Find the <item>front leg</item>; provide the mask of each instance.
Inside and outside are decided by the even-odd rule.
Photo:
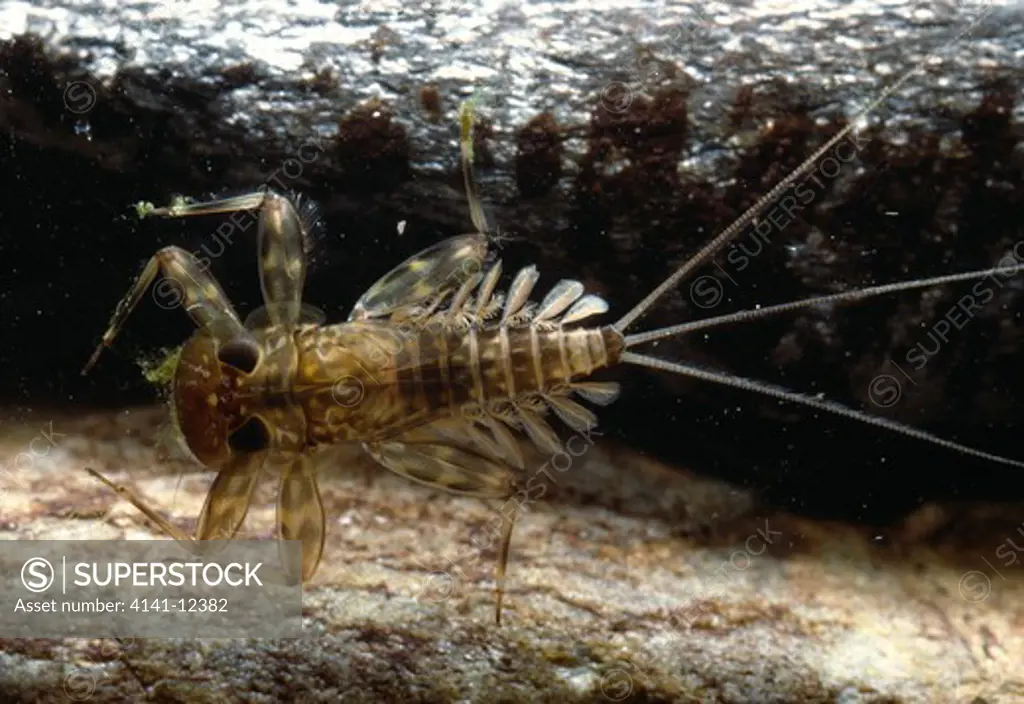
[[[180,217],[251,210],[260,210],[258,229],[259,267],[262,294],[271,324],[293,327],[299,322],[302,292],[306,273],[306,247],[309,237],[308,231],[315,220],[314,212],[305,207],[301,217],[292,200],[273,191],[266,190],[229,198],[204,202],[189,203],[179,198],[168,207],[156,208],[144,203],[137,206],[140,216],[153,215],[167,217]]]
[[[237,455],[230,464],[219,472],[209,490],[193,537],[184,533],[147,504],[141,497],[129,488],[115,483],[96,470],[86,467],[87,472],[125,499],[169,536],[190,553],[198,556],[211,554],[203,548],[210,541],[227,541],[235,537],[247,514],[265,457],[265,453]]]
[[[118,304],[100,343],[82,370],[83,375],[87,374],[105,348],[110,347],[128,317],[152,282],[161,271],[165,277],[158,286],[166,282],[171,288],[165,293],[177,299],[196,324],[215,339],[222,342],[248,335],[233,308],[217,282],[199,263],[193,255],[178,247],[172,246],[161,249],[152,256],[128,293]]]
[[[309,581],[316,572],[322,556],[326,534],[326,516],[317,481],[316,466],[311,458],[301,455],[292,460],[281,474],[277,510],[278,535],[282,563],[288,576],[294,580]],[[288,559],[289,555],[284,549],[285,541],[298,540],[301,544],[301,564],[296,564]]]

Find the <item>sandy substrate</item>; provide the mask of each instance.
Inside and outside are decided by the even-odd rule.
[[[477,550],[473,541],[494,519],[494,507],[416,487],[348,452],[325,460],[322,485],[331,524],[322,568],[304,596],[304,639],[276,641],[236,640],[0,640],[0,699],[17,702],[153,700],[190,702],[355,701],[1011,702],[1024,699],[1024,568],[1004,565],[1024,541],[1024,506],[927,506],[900,526],[881,532],[766,512],[744,491],[665,467],[630,450],[575,441],[575,456],[564,471],[552,471],[545,499],[530,504],[515,533],[504,626],[493,626],[493,550]],[[38,414],[0,425],[0,539],[157,538],[154,527],[82,471],[87,463],[131,484],[178,525],[191,530],[211,477],[167,450],[163,408],[91,415]],[[273,530],[273,488],[268,483],[248,521],[247,535],[269,538]],[[44,431],[52,441],[32,444],[42,454],[14,461]]]

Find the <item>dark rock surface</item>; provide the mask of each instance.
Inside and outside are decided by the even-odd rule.
[[[6,370],[2,401],[24,408],[44,404],[123,405],[153,398],[135,363],[155,347],[176,345],[190,329],[182,313],[142,305],[116,346],[85,381],[77,376],[115,304],[146,257],[165,243],[196,249],[209,242],[220,220],[138,223],[131,204],[249,189],[272,179],[310,194],[322,207],[325,224],[307,299],[339,320],[366,285],[409,253],[470,226],[457,167],[455,110],[475,90],[480,117],[478,177],[492,220],[522,239],[505,248],[506,265],[537,262],[547,284],[571,275],[606,295],[618,315],[792,168],[904,69],[928,55],[934,58],[905,91],[889,100],[862,138],[866,145],[838,177],[822,179],[809,205],[740,270],[727,251],[698,275],[716,276],[720,300],[708,301],[687,281],[642,323],[648,327],[862,285],[994,265],[1023,238],[1024,162],[1021,140],[1022,23],[1019,5],[917,2],[714,5],[552,3],[515,5],[279,2],[0,2],[0,364]],[[1024,457],[1016,440],[1021,416],[1021,281],[1003,285],[916,370],[910,360],[974,284],[880,300],[848,310],[819,310],[658,346],[657,355],[696,360],[871,409],[996,452]],[[795,511],[888,519],[927,497],[1021,497],[1017,474],[858,426],[728,391],[630,371],[625,398],[601,417],[609,433],[682,466],[749,483]],[[242,235],[212,267],[242,312],[259,305],[252,244]],[[896,402],[878,385],[881,374],[900,384]]]

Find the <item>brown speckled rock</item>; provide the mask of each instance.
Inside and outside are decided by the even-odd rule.
[[[329,540],[321,570],[305,596],[305,638],[294,641],[0,641],[0,699],[13,702],[116,701],[207,702],[339,701],[510,702],[624,701],[741,702],[1011,702],[1024,694],[1024,581],[1021,568],[999,560],[1024,515],[1022,507],[986,508],[929,506],[878,541],[862,529],[763,512],[744,491],[667,468],[599,440],[554,477],[543,500],[528,505],[514,541],[504,626],[493,626],[492,551],[480,537],[495,516],[484,504],[426,491],[344,452],[324,466],[323,496],[330,516]],[[156,538],[146,520],[81,471],[86,462],[130,483],[180,526],[192,529],[210,476],[175,458],[158,444],[165,410],[141,410],[77,417],[40,413],[6,425],[0,448],[0,539]],[[269,487],[250,516],[246,534],[266,539],[272,532],[273,494]],[[42,428],[57,440],[45,457],[10,464]]]

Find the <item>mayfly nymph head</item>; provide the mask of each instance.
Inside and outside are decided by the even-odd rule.
[[[226,465],[235,454],[256,452],[265,449],[269,442],[266,424],[258,418],[246,416],[241,400],[245,394],[240,393],[258,365],[261,353],[258,345],[247,339],[220,343],[210,336],[198,331],[182,346],[174,376],[172,397],[172,417],[188,448],[197,460],[210,468],[218,469]]]

